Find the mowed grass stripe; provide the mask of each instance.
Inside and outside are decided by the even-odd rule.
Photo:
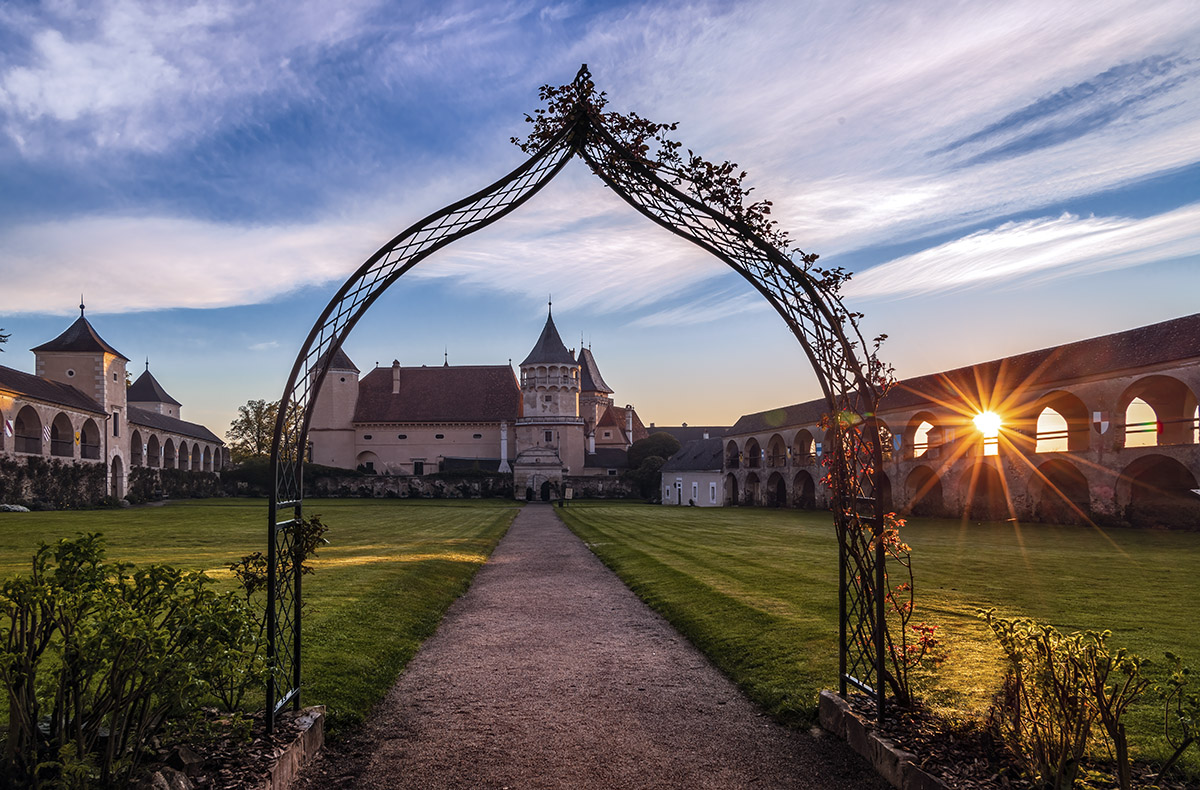
[[[310,500],[305,503],[306,514],[319,514],[329,527],[329,541],[312,561],[315,572],[303,579],[303,703],[327,705],[333,726],[356,722],[386,692],[425,638],[432,634],[449,604],[465,591],[520,509],[509,501]],[[110,559],[145,564],[157,562],[211,573],[222,588],[234,589],[234,581],[226,566],[244,554],[266,549],[266,501],[230,499],[189,501],[126,510],[4,514],[0,519],[0,577],[25,572],[37,543],[88,532],[104,532]],[[262,706],[262,693],[249,695],[247,706]]]
[[[755,509],[710,509],[576,502],[560,512],[568,525],[640,596],[675,625],[766,710],[787,721],[810,722],[819,688],[835,687],[837,678],[837,551],[829,513]],[[919,693],[938,710],[957,719],[983,716],[1004,670],[1000,650],[975,610],[994,606],[1007,616],[1031,616],[1066,630],[1112,630],[1111,644],[1159,661],[1165,649],[1186,655],[1193,666],[1200,665],[1200,631],[1194,627],[1194,610],[1200,599],[1200,534],[1012,523],[986,524],[918,519],[909,521],[903,536],[913,546],[918,598],[917,617],[939,624],[944,660],[932,673],[918,678]],[[1161,732],[1161,708],[1146,702],[1131,712],[1130,729],[1140,756],[1161,760],[1169,751]],[[1200,771],[1200,761],[1193,757],[1188,768]]]

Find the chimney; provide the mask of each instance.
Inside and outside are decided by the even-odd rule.
[[[392,392],[394,394],[399,394],[400,388],[400,376],[401,366],[397,359],[392,362],[392,385],[393,383]]]
[[[632,445],[633,440],[633,406],[627,403],[626,408],[626,428],[628,440]]]

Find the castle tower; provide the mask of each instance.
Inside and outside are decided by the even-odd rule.
[[[311,448],[311,462],[318,464],[348,468],[354,468],[356,464],[356,448],[353,421],[359,394],[359,369],[339,347],[333,356],[321,390],[314,404],[309,436]]]
[[[563,475],[580,474],[584,466],[585,425],[580,413],[581,372],[579,363],[565,346],[553,321],[552,310],[548,309],[546,323],[534,347],[520,366],[521,376],[522,411],[515,425],[517,456],[513,465],[516,496],[523,497],[530,488],[537,499],[548,490],[556,498],[561,490]]]
[[[585,423],[585,434],[588,442],[587,453],[595,453],[595,431],[599,421],[613,403],[610,395],[614,392],[603,380],[594,357],[589,348],[581,347],[578,357],[581,369],[580,414]]]
[[[149,370],[149,364],[147,360],[145,372],[127,389],[127,405],[163,415],[181,419],[181,404],[169,395],[165,391]]]

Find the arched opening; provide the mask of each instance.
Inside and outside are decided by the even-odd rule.
[[[190,467],[191,471],[200,471],[202,467],[201,447],[197,444],[193,444],[192,449]]]
[[[747,474],[743,499],[743,504],[750,506],[754,506],[760,504],[760,480],[754,472]]]
[[[377,474],[381,469],[380,461],[377,455],[371,451],[364,451],[359,453],[356,459],[356,466],[358,471],[370,474]]]
[[[96,422],[89,417],[83,424],[80,431],[80,436],[81,458],[89,460],[99,460],[101,456],[100,435],[100,431]]]
[[[43,433],[41,419],[34,408],[26,404],[18,413],[14,421],[14,447],[16,452],[36,454],[42,454]]]
[[[814,443],[813,434],[807,429],[799,430],[793,440],[792,451],[793,463],[797,465],[808,465],[812,463],[814,459],[813,449]]]
[[[731,469],[737,469],[740,467],[741,455],[737,443],[731,440],[726,444],[726,468]]]
[[[939,458],[942,433],[937,419],[933,413],[927,411],[918,413],[911,418],[906,426],[903,438],[904,457],[911,459],[916,458],[935,459]]]
[[[738,482],[736,476],[732,474],[728,474],[725,479],[724,494],[724,503],[728,506],[735,506],[739,503],[738,488]]]
[[[548,480],[542,482],[540,489],[540,498],[542,502],[549,502],[551,498],[551,482]]]
[[[155,434],[150,434],[147,439],[146,446],[146,465],[152,468],[158,468],[161,464],[161,448],[160,441]]]
[[[75,454],[74,449],[74,431],[70,419],[60,411],[51,422],[50,438],[51,456],[66,458],[73,458]]]
[[[130,442],[131,461],[130,463],[131,467],[140,467],[144,465],[144,445],[141,433],[136,429],[131,433]]]
[[[978,463],[971,468],[963,483],[963,516],[967,519],[979,521],[999,521],[1009,517],[1009,511],[1004,484],[998,471],[988,463]]]
[[[1038,400],[1033,411],[1036,415],[1034,453],[1083,452],[1088,450],[1091,444],[1092,422],[1090,413],[1081,399],[1068,391],[1056,391]],[[1016,439],[1020,434],[1013,434],[1010,438]]]
[[[1141,398],[1134,397],[1125,409],[1125,447],[1129,448],[1158,446],[1159,442],[1159,435],[1162,425],[1153,407]]]
[[[187,471],[190,467],[190,456],[188,446],[185,441],[181,441],[179,445],[178,458],[178,468]]]
[[[169,469],[174,469],[177,467],[176,452],[176,447],[173,439],[167,438],[163,444],[163,467]]]
[[[1198,408],[1197,397],[1188,386],[1176,378],[1165,375],[1152,375],[1139,380],[1125,390],[1118,404],[1126,416],[1126,447],[1159,446],[1186,444],[1195,441],[1195,417]]]
[[[864,475],[860,483],[861,490],[865,497],[871,497],[880,500],[885,511],[890,512],[894,511],[893,499],[890,480],[882,470],[875,470],[873,474]]]
[[[203,470],[206,472],[213,472],[212,456],[212,452],[210,447],[206,446],[203,452]]]
[[[773,434],[768,442],[767,453],[767,466],[771,468],[784,468],[787,464],[787,445],[780,434]]]
[[[119,500],[125,498],[123,462],[120,456],[114,456],[111,463],[110,492],[111,496]]]
[[[1048,523],[1068,524],[1083,523],[1090,517],[1090,494],[1088,482],[1082,472],[1067,460],[1055,459],[1038,466],[1037,475],[1031,484],[1031,493],[1035,502],[1035,512],[1038,520]]]
[[[748,468],[760,468],[762,464],[762,454],[761,446],[756,438],[751,437],[747,442],[744,454],[745,466]]]
[[[1156,454],[1150,454],[1134,460],[1123,471],[1118,480],[1118,499],[1127,501],[1126,518],[1132,525],[1142,527],[1190,527],[1200,522],[1200,497],[1192,492],[1198,487],[1195,475],[1177,460]]]
[[[943,515],[945,510],[942,484],[936,472],[927,466],[919,466],[911,471],[905,483],[905,491],[908,503],[906,511],[915,516],[934,517]]]
[[[801,471],[796,474],[793,485],[794,504],[797,508],[811,510],[816,508],[815,487],[812,475],[806,471]]]
[[[767,483],[766,498],[766,504],[770,507],[784,507],[788,504],[786,482],[782,474],[778,472],[773,472],[768,479]]]

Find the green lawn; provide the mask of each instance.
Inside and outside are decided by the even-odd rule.
[[[829,513],[737,508],[710,509],[580,503],[560,511],[571,528],[650,605],[657,609],[763,706],[785,720],[804,721],[812,716],[818,689],[835,687],[837,675],[837,551]],[[1200,631],[1195,624],[1200,594],[1200,534],[1122,530],[1101,531],[1086,527],[961,523],[957,521],[912,519],[902,534],[913,549],[918,601],[917,617],[939,624],[944,658],[931,676],[920,679],[920,693],[944,713],[977,717],[985,710],[1002,672],[1001,656],[985,623],[973,616],[977,608],[996,606],[1004,615],[1030,615],[1065,630],[1112,629],[1111,644],[1160,660],[1165,649],[1185,655],[1193,667],[1200,667]],[[1132,713],[1131,734],[1144,758],[1161,759],[1166,754],[1158,707],[1143,706]],[[1190,769],[1200,770],[1193,750]]]
[[[465,591],[475,573],[507,529],[518,509],[517,503],[495,500],[308,500],[306,514],[319,514],[329,527],[329,543],[312,563],[316,572],[304,579],[303,703],[328,705],[333,725],[357,721],[390,686],[424,639],[431,635],[448,605]],[[109,557],[141,564],[157,562],[206,571],[231,588],[234,582],[225,565],[243,555],[266,547],[266,501],[215,498],[121,510],[0,514],[0,579],[23,571],[37,543],[86,532],[102,532],[106,536]]]

